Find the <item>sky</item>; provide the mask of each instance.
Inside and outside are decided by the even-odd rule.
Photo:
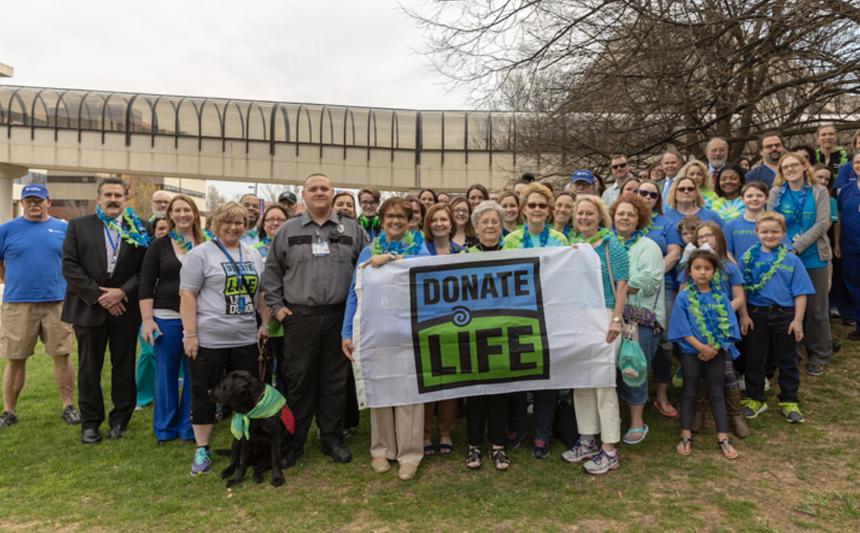
[[[428,109],[468,109],[468,90],[448,88],[446,78],[434,70],[429,59],[418,52],[425,46],[425,35],[401,9],[422,6],[423,0],[340,0],[294,1],[150,0],[146,2],[32,0],[3,3],[3,29],[0,33],[0,61],[15,68],[15,77],[2,83],[16,85],[269,100],[341,105]],[[226,196],[249,190],[247,184],[213,181]]]

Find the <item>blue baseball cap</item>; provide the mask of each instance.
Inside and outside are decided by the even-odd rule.
[[[39,184],[30,184],[23,187],[21,195],[21,199],[28,197],[36,197],[44,199],[49,199],[48,189],[43,185]]]
[[[592,172],[588,170],[577,170],[573,175],[571,179],[571,183],[579,181],[584,181],[590,184],[594,184],[595,180],[594,176]]]

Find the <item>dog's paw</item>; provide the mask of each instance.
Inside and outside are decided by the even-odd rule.
[[[271,481],[271,485],[275,487],[279,487],[283,485],[285,481],[286,480],[282,477],[273,477]]]
[[[253,478],[252,478],[254,482],[258,484],[262,483],[264,479],[262,474],[254,474]]]
[[[226,479],[231,476],[234,472],[230,469],[229,468],[221,471],[220,476],[222,479]]]
[[[226,488],[230,488],[234,486],[239,483],[240,480],[239,480],[232,478],[226,482]]]

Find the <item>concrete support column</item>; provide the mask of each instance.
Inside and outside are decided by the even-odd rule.
[[[13,180],[25,176],[28,172],[28,168],[0,163],[0,223],[6,222],[12,218],[13,210]]]

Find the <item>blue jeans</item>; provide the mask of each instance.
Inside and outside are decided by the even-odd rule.
[[[154,343],[154,353],[156,362],[155,383],[155,398],[153,418],[153,429],[157,440],[165,440],[179,438],[186,440],[195,438],[189,418],[190,412],[190,379],[185,379],[180,396],[178,382],[180,367],[185,376],[189,376],[187,367],[182,339],[182,323],[180,319],[167,320],[155,318],[155,322],[162,334]]]
[[[559,394],[559,390],[542,390],[533,392],[533,408],[532,427],[534,440],[549,441],[551,436],[553,423],[557,410]]]
[[[643,405],[648,403],[648,380],[638,387],[631,387],[625,383],[619,370],[617,376],[617,390],[619,400],[625,401],[632,405]],[[654,328],[638,325],[639,344],[645,356],[647,363],[646,376],[650,369],[659,345],[661,339],[660,335],[655,334]]]
[[[788,335],[788,327],[794,319],[795,307],[782,307],[777,305],[766,307],[747,305],[748,313],[753,323],[753,327],[745,337],[747,358],[745,370],[747,397],[760,402],[765,402],[764,386],[766,361],[769,347],[772,345],[779,371],[778,380],[780,391],[778,397],[781,402],[798,402],[798,392],[800,381],[797,357],[797,343],[793,334]]]
[[[656,383],[668,383],[671,381],[672,349],[666,350],[659,344],[664,344],[669,343],[668,332],[671,315],[674,304],[675,296],[672,281],[665,281],[665,322],[661,324],[664,329],[653,360],[653,367],[654,379]]]

